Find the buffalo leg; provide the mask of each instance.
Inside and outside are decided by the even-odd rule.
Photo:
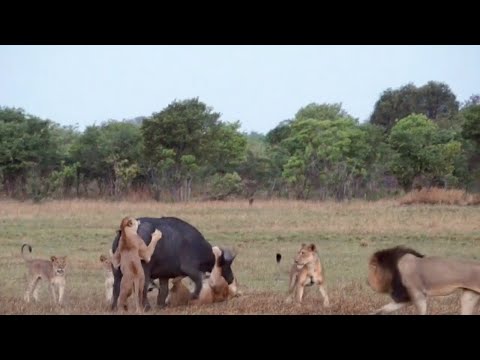
[[[168,287],[168,278],[166,279],[159,278],[159,283],[157,299],[157,306],[161,308],[165,307],[165,302],[168,295],[169,290]]]
[[[142,305],[145,311],[147,311],[151,310],[151,307],[147,297],[149,285],[151,280],[149,267],[142,263],[143,265],[144,274],[145,278],[143,292],[143,303]]]

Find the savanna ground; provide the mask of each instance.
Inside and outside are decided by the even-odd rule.
[[[104,276],[99,259],[101,253],[107,254],[122,217],[128,215],[139,216],[177,216],[196,226],[213,245],[232,246],[239,251],[232,267],[244,296],[226,302],[205,306],[188,306],[159,310],[154,308],[156,291],[149,292],[149,298],[154,310],[146,314],[158,315],[167,314],[366,314],[390,301],[387,296],[374,293],[366,284],[367,262],[371,253],[378,249],[403,244],[429,255],[441,255],[476,259],[480,258],[480,208],[476,206],[435,205],[402,205],[393,200],[373,202],[357,201],[347,203],[279,201],[257,201],[251,206],[245,201],[175,204],[152,202],[112,202],[84,200],[46,202],[42,204],[23,203],[5,200],[0,202],[0,314],[111,314],[104,298]],[[26,284],[24,263],[20,255],[21,243],[30,243],[33,248],[33,256],[47,258],[51,255],[67,255],[69,264],[64,308],[52,306],[50,295],[44,286],[41,290],[39,303],[24,304],[23,297]],[[303,242],[317,244],[326,274],[326,286],[332,307],[324,309],[317,287],[308,288],[301,307],[284,303],[288,282],[288,271],[295,253]],[[429,300],[429,314],[456,314],[460,300],[457,294],[446,297]],[[278,268],[274,257],[278,251],[283,257],[280,266],[280,278],[276,279]],[[414,308],[399,310],[397,314],[414,314]],[[368,247],[360,246],[361,241],[368,242]]]

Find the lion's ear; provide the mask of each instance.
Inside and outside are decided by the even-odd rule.
[[[316,245],[312,243],[312,244],[309,245],[309,249],[312,251],[316,251]]]
[[[101,254],[103,255],[100,255],[100,261],[102,262],[106,260],[107,259],[105,255]]]
[[[378,260],[374,257],[372,257],[369,262],[369,265],[373,267],[377,267],[378,265]]]
[[[50,258],[52,262],[54,262],[58,259],[57,258],[56,256],[51,256],[51,258]]]

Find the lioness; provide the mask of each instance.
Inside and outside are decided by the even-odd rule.
[[[165,303],[168,306],[173,307],[185,305],[189,305],[188,304],[192,296],[192,280],[188,277],[184,277],[181,276],[171,279],[171,287],[166,298]],[[202,284],[202,289],[207,285],[204,280]]]
[[[328,308],[329,304],[329,298],[324,286],[324,273],[322,265],[317,252],[316,244],[305,245],[307,244],[302,244],[294,259],[294,263],[291,268],[290,273],[289,295],[286,301],[291,303],[291,297],[295,289],[295,301],[300,304],[302,301],[305,286],[311,286],[315,284],[319,285],[319,290],[323,298],[323,305]]]
[[[143,304],[143,291],[145,283],[145,276],[141,261],[149,262],[156,246],[157,242],[161,239],[162,233],[157,228],[152,234],[151,241],[147,247],[143,241],[137,233],[137,230],[140,223],[137,219],[129,216],[122,219],[120,226],[121,235],[119,245],[112,257],[112,264],[117,270],[119,266],[122,273],[122,278],[120,283],[119,306],[128,312],[127,299],[133,292],[137,313],[143,310],[140,305]]]
[[[114,275],[113,277],[111,254],[110,257],[105,256],[107,255],[102,254],[101,256],[100,254],[100,262],[102,263],[103,271],[104,269],[105,280],[104,284],[105,288],[105,297],[107,302],[111,302],[113,295],[113,291]]]
[[[25,302],[30,302],[30,298],[33,294],[34,301],[38,301],[38,285],[40,280],[44,280],[48,283],[53,299],[54,303],[57,303],[57,298],[55,288],[58,288],[58,304],[62,304],[64,295],[65,285],[66,256],[59,257],[55,256],[51,256],[50,260],[38,259],[27,259],[23,251],[24,247],[28,247],[30,254],[32,251],[32,247],[27,244],[23,244],[21,248],[21,255],[24,260],[28,270],[27,279],[28,285],[24,297]]]
[[[439,257],[427,257],[412,249],[401,246],[392,248],[378,251],[371,256],[368,264],[369,268],[367,281],[371,288],[380,293],[389,293],[393,301],[376,310],[371,314],[386,314],[400,309],[413,303],[416,307],[418,313],[423,315],[427,314],[427,297],[451,295],[455,290],[462,289],[460,314],[465,315],[472,314],[480,297],[480,262],[469,260],[463,260]]]
[[[210,274],[204,276],[200,293],[198,299],[192,299],[192,282],[190,278],[179,277],[172,279],[172,286],[166,299],[166,304],[170,306],[205,304],[224,301],[230,298],[241,295],[237,287],[237,282],[235,278],[230,286],[222,275],[222,265],[221,260],[222,251],[218,246],[213,246],[212,251],[215,256],[215,264]],[[185,283],[186,279],[190,283]]]

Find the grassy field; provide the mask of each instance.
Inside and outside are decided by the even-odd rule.
[[[419,205],[403,206],[394,201],[335,203],[331,202],[257,201],[250,207],[247,201],[179,204],[166,204],[154,202],[114,202],[73,200],[36,204],[5,201],[0,201],[0,314],[111,314],[104,299],[104,277],[99,258],[100,254],[108,252],[121,218],[127,215],[139,216],[177,216],[196,226],[213,245],[233,246],[239,251],[233,267],[244,295],[227,302],[202,307],[194,306],[150,311],[148,315],[175,314],[365,314],[390,301],[387,296],[374,293],[366,283],[367,262],[370,254],[377,249],[403,244],[429,255],[440,255],[480,259],[480,208],[476,206]],[[19,251],[22,243],[32,244],[34,256],[47,258],[51,255],[68,255],[67,284],[64,308],[52,306],[50,297],[44,286],[41,291],[39,303],[24,304],[23,297],[26,284],[25,267]],[[330,297],[331,307],[324,310],[319,292],[316,288],[307,288],[303,306],[288,305],[283,302],[288,285],[288,271],[292,258],[302,242],[317,244],[326,274],[326,287]],[[429,300],[429,314],[455,314],[459,303],[458,295]],[[277,251],[284,255],[280,266],[281,278],[276,280],[277,265],[274,258]],[[398,311],[398,314],[414,314],[414,308]],[[148,294],[153,306],[156,291]],[[369,246],[361,247],[360,241],[366,241]]]

